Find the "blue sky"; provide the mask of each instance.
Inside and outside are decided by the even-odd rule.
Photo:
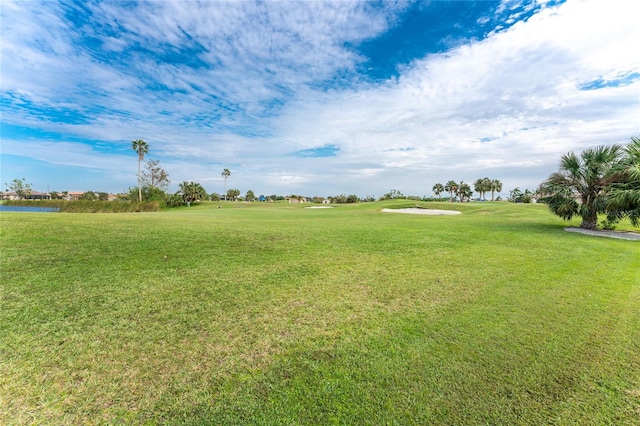
[[[25,178],[35,190],[120,192],[136,185],[137,156],[130,147],[133,139],[143,139],[151,146],[147,159],[158,160],[170,175],[172,192],[184,180],[200,182],[209,193],[224,191],[223,168],[231,169],[226,187],[263,194],[324,196],[346,194],[379,196],[394,188],[410,195],[431,195],[434,183],[451,180],[471,182],[485,176],[502,180],[505,193],[516,187],[533,189],[555,169],[562,154],[601,144],[624,143],[640,132],[640,37],[635,0],[570,0],[562,1],[427,1],[415,2],[203,1],[103,2],[3,1],[1,7],[1,189],[14,178]]]

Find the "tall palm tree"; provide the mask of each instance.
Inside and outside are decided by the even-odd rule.
[[[482,179],[483,193],[483,199],[486,200],[486,193],[489,191],[491,191],[492,184],[492,180],[487,177],[486,177]]]
[[[226,183],[227,179],[230,175],[231,173],[229,169],[225,168],[222,172],[222,175],[224,179],[224,197],[225,201],[227,200],[227,196]]]
[[[445,187],[440,183],[436,183],[432,188],[433,192],[439,197],[440,201],[442,198],[440,194],[445,191]]]
[[[494,196],[495,192],[501,192],[502,190],[502,183],[501,181],[497,179],[492,179],[491,182],[490,186],[491,196],[492,196],[491,201],[494,201]]]
[[[450,204],[451,202],[452,204],[453,200],[454,193],[457,193],[458,187],[458,186],[457,182],[451,180],[447,182],[445,186],[445,190],[450,193]]]
[[[142,202],[141,181],[141,163],[144,159],[144,155],[148,153],[149,147],[147,143],[143,139],[140,139],[132,141],[132,149],[138,153],[138,182],[139,202]]]
[[[545,199],[551,212],[569,221],[574,215],[582,217],[581,228],[592,229],[597,227],[598,214],[606,212],[607,202],[607,192],[609,185],[617,180],[616,172],[619,168],[623,151],[621,145],[612,145],[610,146],[600,146],[583,151],[579,156],[572,152],[567,153],[562,157],[559,171],[550,175],[543,185],[544,192],[550,194]]]
[[[480,178],[474,182],[474,191],[478,193],[479,193],[481,202],[484,197],[483,196],[483,180]]]

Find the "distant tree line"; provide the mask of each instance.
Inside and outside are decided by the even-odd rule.
[[[446,184],[438,183],[432,186],[432,190],[437,197],[441,200],[442,199],[441,194],[448,193],[450,202],[454,202],[455,199],[460,202],[470,201],[473,194],[470,184],[466,183],[462,181],[458,183],[454,180],[449,180]],[[495,201],[494,194],[502,190],[502,182],[497,179],[490,179],[486,177],[477,179],[474,183],[474,189],[479,195],[479,199],[483,202],[486,198],[486,193],[491,192],[491,201]]]
[[[588,149],[579,154],[570,152],[562,157],[559,170],[551,175],[535,191],[515,189],[509,191],[508,202],[527,203],[536,200],[547,203],[551,212],[567,220],[575,216],[582,217],[581,228],[597,228],[598,215],[603,214],[607,216],[601,225],[606,228],[612,228],[621,219],[628,218],[634,226],[640,226],[640,137],[632,137],[627,145],[600,146]],[[119,201],[155,203],[161,206],[174,207],[205,200],[246,201],[280,201],[288,198],[280,195],[256,196],[252,190],[248,190],[243,198],[239,189],[226,189],[227,181],[231,174],[230,170],[225,168],[222,172],[225,191],[223,195],[213,193],[209,195],[201,183],[186,180],[179,185],[179,190],[173,194],[168,194],[169,176],[157,160],[150,160],[142,165],[150,146],[142,139],[132,141],[132,149],[137,153],[138,179],[138,188],[130,188],[128,194],[119,196]],[[474,191],[479,194],[479,200],[486,200],[487,194],[491,192],[491,200],[495,201],[495,192],[501,192],[503,186],[501,180],[486,177],[477,179],[472,186],[462,181],[449,180],[446,184],[437,183],[431,187],[438,200],[442,200],[442,194],[448,193],[449,201],[469,202]],[[23,178],[7,183],[7,190],[16,194],[19,199],[29,198],[32,192],[31,185]],[[332,203],[341,204],[375,201],[373,196],[361,198],[353,194],[347,195],[342,194],[326,198]],[[378,200],[400,199],[435,200],[427,197],[406,196],[399,190],[392,189]],[[109,195],[103,192],[86,191],[79,199],[85,201],[108,201]],[[291,195],[315,203],[325,203],[325,197],[304,197]],[[50,192],[52,199],[66,198],[67,192]]]

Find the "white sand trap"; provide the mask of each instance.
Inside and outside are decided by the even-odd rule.
[[[334,208],[331,206],[310,206],[305,208],[314,209],[327,209]]]
[[[413,214],[426,215],[457,215],[462,213],[460,211],[428,209],[416,208],[390,209],[384,208],[386,209],[382,209],[382,212],[397,213]]]

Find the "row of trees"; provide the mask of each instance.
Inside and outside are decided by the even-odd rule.
[[[142,139],[132,141],[132,148],[138,155],[138,202],[147,201],[162,201],[169,206],[174,206],[186,203],[188,204],[197,200],[212,200],[217,201],[221,199],[234,201],[238,200],[241,194],[239,189],[231,189],[227,190],[227,180],[231,175],[230,169],[224,168],[221,174],[224,180],[224,192],[222,196],[216,193],[208,195],[205,189],[199,183],[186,181],[180,184],[178,192],[172,195],[167,195],[166,190],[170,182],[168,173],[160,166],[159,161],[153,160],[147,162],[145,170],[141,170],[141,164],[149,150],[149,145]],[[244,198],[245,200],[252,201],[256,199],[254,192],[249,189]]]
[[[458,182],[451,180],[444,185],[440,183],[436,183],[432,188],[435,195],[441,199],[441,194],[445,192],[449,192],[450,202],[453,202],[454,197],[458,197],[460,202],[469,201],[473,193],[469,184],[462,181],[458,183]],[[475,192],[479,193],[481,200],[484,200],[486,192],[491,192],[491,200],[494,201],[495,192],[500,192],[502,189],[502,184],[500,180],[496,179],[490,179],[486,177],[477,179],[474,183],[474,188]]]
[[[633,137],[625,147],[620,145],[600,146],[583,151],[579,156],[571,151],[561,158],[559,170],[551,175],[541,186],[544,198],[551,212],[567,220],[576,215],[582,218],[581,228],[593,229],[598,227],[598,214],[606,214],[606,220],[601,224],[606,228],[611,228],[620,220],[628,216],[633,226],[640,226],[640,137]]]
[[[487,177],[477,179],[474,183],[474,190],[480,194],[481,201],[486,199],[485,195],[487,192],[491,192],[491,201],[494,201],[494,196],[496,192],[502,192],[502,182],[497,179],[490,179]]]
[[[174,206],[201,200],[218,201],[222,199],[232,201],[236,201],[242,197],[239,189],[227,189],[227,180],[231,175],[231,171],[225,167],[221,174],[224,180],[224,191],[222,195],[215,193],[208,195],[206,191],[198,182],[184,182],[180,184],[178,192],[172,195],[166,194],[165,190],[169,183],[168,175],[160,166],[158,161],[148,161],[143,171],[141,164],[149,150],[149,145],[144,141],[140,139],[132,141],[132,148],[138,155],[138,184],[137,193],[139,202],[146,201],[161,201],[168,206]],[[353,203],[361,201],[375,201],[373,197],[369,196],[362,199],[353,194],[328,197],[331,202],[336,204]],[[286,197],[274,195],[258,198],[252,190],[248,190],[242,199],[246,201],[253,201],[260,199],[275,201],[285,199]],[[400,191],[392,190],[389,194],[385,194],[381,199],[400,198],[404,197]],[[324,199],[320,197],[312,197],[313,202],[321,203]],[[130,199],[134,201],[134,190],[130,190]],[[310,197],[299,197],[308,199]],[[293,195],[291,197],[298,197]]]
[[[632,137],[627,145],[600,146],[583,151],[580,155],[570,152],[562,157],[559,170],[542,183],[535,194],[527,190],[523,192],[517,189],[510,191],[509,200],[515,202],[530,202],[533,196],[540,197],[540,201],[547,203],[551,212],[569,221],[574,216],[581,216],[581,228],[597,228],[598,214],[607,214],[603,227],[612,227],[620,220],[628,216],[634,226],[640,226],[640,137]],[[142,163],[150,147],[144,140],[132,140],[132,148],[138,155],[138,189],[130,189],[128,198],[132,201],[158,201],[168,206],[175,206],[200,200],[218,200],[222,198],[216,193],[209,195],[199,183],[186,181],[180,184],[178,192],[169,196],[166,191],[170,182],[168,173],[162,168],[158,160],[149,160],[142,170]],[[450,203],[456,196],[460,202],[469,201],[473,193],[468,183],[451,180],[444,185],[437,182],[432,189],[441,200],[440,194],[448,191]],[[498,180],[485,177],[476,180],[473,184],[475,192],[479,193],[482,200],[489,191],[493,202],[495,193],[502,191],[502,183]],[[14,179],[6,188],[22,198],[29,198],[32,191],[29,183],[24,179]],[[231,174],[228,168],[221,171],[225,184],[224,200],[237,200],[241,197],[238,189],[226,189],[227,180]],[[361,201],[373,201],[373,196],[361,200],[355,195],[328,197],[334,203],[351,203]],[[109,198],[107,193],[87,191],[81,198],[88,200],[103,200]],[[379,199],[407,198],[399,190],[393,190]],[[257,198],[250,189],[243,198],[251,202]],[[285,198],[274,195],[266,198],[274,200]]]

